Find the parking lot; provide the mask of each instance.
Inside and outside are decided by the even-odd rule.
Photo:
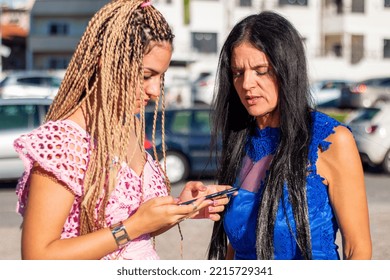
[[[365,177],[370,214],[371,231],[373,246],[373,260],[390,260],[390,177],[374,170],[365,172]],[[20,225],[22,220],[15,212],[16,197],[12,184],[1,184],[0,189],[0,260],[16,260],[20,259]],[[184,239],[183,242],[183,259],[190,260],[205,260],[213,223],[206,220],[185,220],[181,225]],[[156,238],[156,247],[161,259],[170,260],[176,260],[181,259],[180,250],[180,236],[177,227],[172,228],[172,229]],[[172,189],[172,195],[177,196],[184,184],[175,184]]]

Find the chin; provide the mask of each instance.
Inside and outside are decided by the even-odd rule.
[[[261,116],[266,114],[267,112],[262,109],[250,107],[248,109],[248,107],[246,108],[249,115],[255,117]]]

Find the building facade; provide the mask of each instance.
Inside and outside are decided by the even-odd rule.
[[[29,27],[30,12],[32,1],[28,1],[22,5],[9,5],[9,2],[1,2],[0,5],[0,79],[3,71],[26,69],[26,61],[25,57],[26,49],[26,43]]]
[[[30,33],[28,38],[27,51],[27,69],[41,70],[50,69],[62,69],[66,68],[77,45],[89,21],[94,13],[108,1],[98,0],[36,0],[31,11],[31,18]]]
[[[175,34],[175,48],[170,70],[171,76],[186,76],[190,79],[195,79],[200,72],[209,71],[216,68],[219,51],[230,29],[237,21],[250,14],[265,10],[273,10],[287,17],[297,28],[305,41],[310,74],[312,79],[332,78],[363,79],[372,76],[390,75],[390,6],[390,0],[222,0],[153,0],[153,4],[165,15]],[[89,20],[96,11],[108,1],[96,0],[36,0],[31,12],[31,25],[27,48],[27,69],[58,69],[65,68]]]
[[[390,75],[390,31],[388,27],[390,23],[390,0],[244,0],[154,0],[155,5],[161,10],[173,27],[176,35],[174,59],[186,59],[196,62],[191,64],[193,74],[215,67],[219,51],[230,29],[237,21],[250,14],[259,12],[263,10],[273,10],[287,17],[299,31],[305,41],[310,74],[312,79],[332,78],[363,79],[372,76]],[[187,7],[182,3],[187,3]]]

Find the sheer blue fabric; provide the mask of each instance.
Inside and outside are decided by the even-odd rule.
[[[246,147],[246,155],[243,161],[243,167],[236,181],[240,188],[237,195],[232,197],[227,207],[224,219],[224,227],[230,243],[235,250],[235,259],[257,259],[255,246],[256,242],[256,230],[257,216],[261,195],[261,188],[264,183],[270,163],[279,143],[279,128],[267,127],[263,129],[257,129],[256,134],[249,138]],[[312,140],[309,149],[309,172],[306,180],[307,186],[307,195],[313,259],[340,259],[338,252],[338,247],[335,242],[338,226],[329,199],[327,186],[323,182],[323,178],[317,173],[316,164],[318,157],[318,149],[325,150],[332,144],[324,140],[333,133],[335,127],[342,124],[321,112],[313,112]],[[302,259],[301,255],[294,237],[296,228],[291,205],[289,201],[287,187],[285,186],[278,208],[274,231],[274,259],[286,260],[291,259]]]

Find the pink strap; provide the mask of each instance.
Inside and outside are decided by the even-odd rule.
[[[144,8],[148,6],[152,5],[152,1],[150,0],[141,4],[141,7]]]

